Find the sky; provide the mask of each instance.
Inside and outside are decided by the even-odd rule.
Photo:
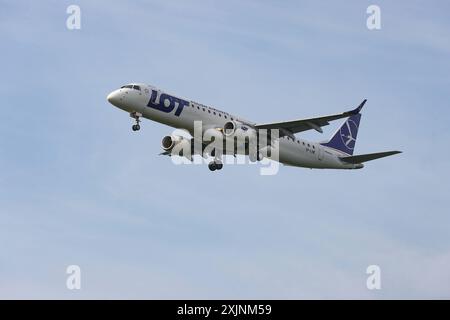
[[[450,72],[449,1],[189,1],[0,1],[0,85],[2,119],[0,129],[0,298],[51,299],[380,299],[450,298],[449,130]],[[131,81],[148,83],[179,96],[206,104],[255,122],[271,122],[337,113],[354,108],[366,97],[355,154],[394,150],[403,150],[402,154],[368,163],[363,170],[317,170],[283,167],[273,176],[260,176],[258,165],[225,166],[221,171],[211,173],[205,165],[177,166],[161,155],[160,139],[174,129],[145,119],[138,133],[131,131],[132,118],[106,101],[107,93]],[[66,29],[67,7],[73,3],[81,8],[81,30]],[[368,30],[366,8],[373,3],[381,8],[381,30]],[[78,265],[81,270],[81,290],[69,290],[66,285],[68,265]],[[366,268],[375,264],[381,269],[381,290],[368,290]],[[298,136],[315,141],[327,139],[339,125],[339,121],[323,129],[325,133],[307,132]]]

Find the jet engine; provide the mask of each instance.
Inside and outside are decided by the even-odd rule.
[[[258,142],[257,137],[257,133],[255,129],[251,126],[240,122],[229,121],[224,124],[223,133],[226,139],[227,143],[226,147],[227,149],[227,155],[229,152],[228,150],[234,150],[232,154],[243,154],[248,155],[251,153],[255,153],[255,159],[260,157],[256,155],[257,145]],[[230,149],[230,143],[233,147],[233,149]]]
[[[175,146],[177,147],[178,151],[183,150],[191,150],[191,140],[181,136],[175,135],[170,135],[172,136],[167,136],[163,137],[161,144],[162,148],[166,151],[169,152],[173,150]]]
[[[223,132],[225,136],[230,136],[235,132],[237,127],[236,123],[232,121],[229,121],[224,124]]]
[[[254,137],[256,134],[256,130],[253,128],[239,122],[229,121],[224,124],[223,130],[223,134],[227,137],[239,137],[237,138]]]

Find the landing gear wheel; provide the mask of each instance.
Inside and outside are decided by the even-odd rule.
[[[216,161],[215,164],[217,170],[221,170],[223,167],[223,163],[220,161]]]
[[[214,161],[212,163],[211,161],[208,165],[209,170],[211,171],[215,171],[217,169],[216,164]]]
[[[136,123],[132,126],[132,130],[134,131],[138,131],[140,130],[140,126],[139,124],[141,120],[140,121],[140,117],[143,115],[137,112],[131,112],[130,115],[134,120],[135,118]]]
[[[209,170],[213,171],[217,170],[221,170],[223,168],[223,164],[220,160],[217,160],[210,162],[208,165]]]

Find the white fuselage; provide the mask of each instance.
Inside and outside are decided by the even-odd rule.
[[[187,130],[192,136],[194,132],[194,121],[202,121],[202,130],[206,130],[212,128],[222,128],[229,121],[236,121],[252,128],[253,123],[214,108],[169,94],[149,85],[141,84],[136,84],[141,90],[135,90],[131,88],[123,88],[113,91],[107,98],[110,103],[119,108],[129,113],[137,113],[148,119],[170,126],[174,128]],[[318,143],[285,136],[279,139],[278,148],[279,162],[291,166],[311,168],[352,169],[362,168],[363,164],[351,164],[343,162],[338,158],[347,155],[337,150],[323,146]]]

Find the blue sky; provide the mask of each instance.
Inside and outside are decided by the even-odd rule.
[[[0,130],[0,298],[289,298],[354,298],[373,299],[396,298],[450,298],[450,277],[449,150],[450,24],[448,17],[450,6],[447,1],[341,1],[189,1],[0,1],[0,26],[2,119]],[[364,153],[400,149],[404,154],[370,163],[361,171],[327,171],[282,167],[276,176],[260,176],[258,166],[230,166],[212,175],[205,166],[175,166],[166,157],[159,157],[161,138],[173,129],[146,120],[138,134],[132,132],[130,116],[108,104],[105,98],[110,91],[128,82],[144,82],[257,122],[278,121],[340,112],[353,107],[366,97],[355,153]],[[82,269],[82,290],[72,292],[66,288],[66,266],[77,263]],[[366,288],[366,268],[373,263],[382,267],[382,290],[371,291]],[[381,7],[382,30],[371,31],[366,28],[366,7],[372,3]],[[66,7],[72,3],[81,6],[81,31],[66,30]],[[306,133],[301,136],[317,141],[327,138],[339,124],[335,123],[322,134]]]

